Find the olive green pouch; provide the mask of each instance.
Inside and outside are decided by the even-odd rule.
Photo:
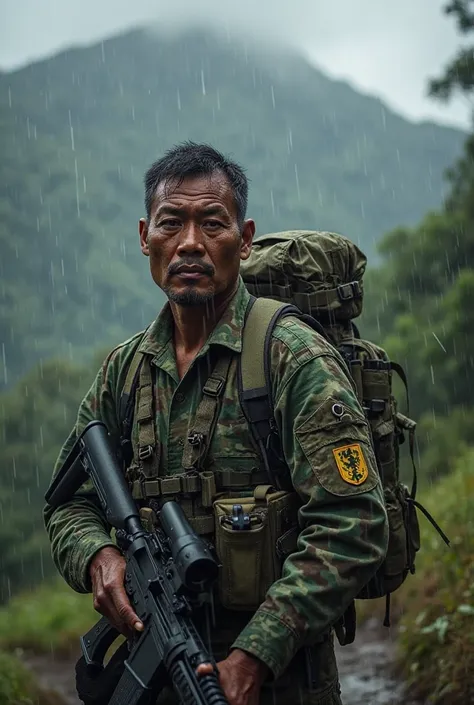
[[[269,485],[258,485],[251,496],[236,498],[220,498],[213,503],[215,522],[215,547],[221,565],[218,583],[219,600],[225,608],[235,610],[256,610],[264,600],[267,590],[281,575],[283,563],[287,556],[297,550],[298,527],[297,516],[300,500],[295,492],[276,491]]]

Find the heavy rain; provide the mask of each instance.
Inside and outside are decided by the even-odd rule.
[[[157,703],[195,705],[474,705],[474,142],[472,120],[474,77],[474,0],[380,3],[369,0],[225,2],[202,0],[67,3],[5,0],[0,15],[0,705],[114,705],[118,702]],[[116,650],[119,697],[104,685],[106,670],[83,666],[102,614],[103,635],[123,631],[129,644]],[[307,316],[290,315],[252,328],[250,295],[295,305]],[[81,436],[92,419],[106,424],[112,449],[106,471],[97,429]],[[46,496],[73,446],[80,449],[60,493]],[[189,570],[217,572],[190,587],[183,576],[191,554],[200,557]],[[166,533],[166,500],[175,499],[185,515]],[[252,402],[271,386],[255,423]],[[108,642],[97,658],[108,661],[114,649]],[[134,609],[144,629],[133,632]],[[241,184],[248,178],[248,204]]]

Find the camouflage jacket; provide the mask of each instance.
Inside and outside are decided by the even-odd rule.
[[[287,557],[281,578],[269,589],[266,599],[232,643],[262,659],[278,678],[301,647],[312,643],[340,617],[352,599],[381,564],[386,552],[388,536],[386,513],[368,426],[341,358],[317,333],[293,317],[284,318],[275,328],[271,345],[273,394],[276,421],[295,490],[302,500],[298,552]],[[76,424],[61,451],[55,470],[60,467],[79,432],[93,419],[103,419],[115,441],[119,438],[118,405],[128,366],[137,347],[151,355],[155,374],[156,429],[159,440],[160,475],[181,473],[183,445],[211,368],[209,359],[225,347],[234,354],[223,397],[223,402],[207,461],[214,470],[246,471],[259,464],[237,396],[236,369],[242,342],[242,331],[249,295],[241,280],[235,297],[181,381],[177,375],[170,308],[167,304],[146,333],[138,334],[112,350],[80,406]],[[66,582],[79,593],[92,590],[87,568],[95,552],[112,543],[109,528],[93,491],[87,483],[69,503],[55,510],[45,506],[45,522],[51,541],[54,561]],[[358,442],[365,458],[367,477],[362,484],[353,484],[344,477],[333,451]],[[332,411],[335,401],[343,405],[347,421],[342,426]]]

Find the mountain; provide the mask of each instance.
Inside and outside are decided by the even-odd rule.
[[[248,48],[240,42],[199,31],[165,37],[147,31],[135,30],[96,45],[67,51],[11,73],[0,74],[0,341],[2,345],[3,373],[0,366],[0,384],[8,385],[40,359],[54,355],[83,357],[101,345],[112,345],[145,326],[155,315],[164,298],[150,282],[147,263],[138,249],[136,220],[142,215],[142,175],[151,162],[172,144],[187,139],[209,142],[232,155],[246,167],[251,182],[249,215],[256,218],[259,233],[288,228],[329,228],[345,233],[373,255],[374,244],[383,233],[399,224],[414,225],[426,211],[441,204],[444,191],[443,172],[460,153],[465,136],[461,131],[428,123],[414,124],[396,115],[375,98],[363,96],[344,83],[329,79],[296,54]]]

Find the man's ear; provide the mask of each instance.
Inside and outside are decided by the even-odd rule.
[[[140,241],[140,245],[142,253],[146,256],[149,256],[148,237],[148,221],[144,218],[140,218],[138,226]]]
[[[245,261],[249,257],[251,252],[252,244],[256,229],[255,222],[251,219],[249,219],[244,221],[242,229],[240,259]]]

